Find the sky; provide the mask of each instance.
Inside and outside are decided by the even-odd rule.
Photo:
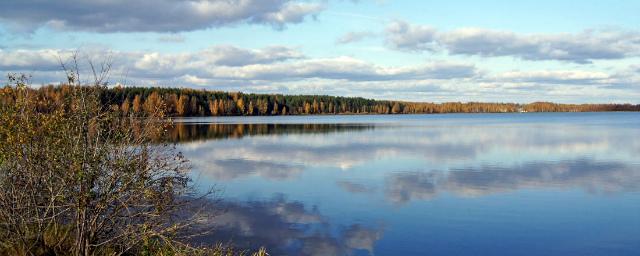
[[[99,64],[109,60],[112,64],[109,81],[112,85],[177,87],[258,93],[315,94],[426,102],[469,101],[518,102],[551,101],[565,103],[640,103],[640,1],[486,0],[412,1],[402,0],[112,0],[2,0],[0,4],[0,73],[28,73],[34,85],[58,83],[66,78],[60,64],[71,64],[73,54],[78,57],[81,71],[89,76],[88,61]]]

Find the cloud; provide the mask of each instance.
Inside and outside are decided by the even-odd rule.
[[[450,31],[439,31],[433,27],[408,23],[404,21],[395,21],[386,26],[386,41],[392,48],[408,51],[446,51],[452,55],[474,55],[488,57],[510,56],[516,58],[535,61],[544,60],[556,60],[584,64],[597,60],[621,59],[631,57],[640,56],[640,32],[634,31],[629,32],[618,30],[588,30],[578,33],[536,34],[519,34],[512,32],[478,28],[463,28]]]
[[[387,43],[398,49],[416,51],[433,50],[433,45],[436,38],[437,30],[431,26],[413,25],[406,22],[397,20],[389,24],[385,30]]]
[[[158,43],[159,42],[166,43],[184,43],[185,41],[185,37],[181,35],[177,34],[171,34],[169,35],[164,35],[157,38]]]
[[[241,78],[241,67],[249,65],[263,65],[276,63],[292,59],[300,59],[304,57],[301,53],[294,49],[282,46],[273,46],[255,50],[249,49],[243,49],[227,45],[219,45],[210,47],[201,51],[184,53],[168,54],[164,54],[157,52],[139,54],[137,53],[122,53],[124,59],[130,59],[129,65],[133,67],[134,75],[163,78],[161,77],[178,77],[188,75],[193,79],[222,78]],[[225,75],[225,71],[232,73]]]
[[[371,32],[365,32],[367,31],[363,32],[349,32],[345,34],[336,40],[337,45],[338,44],[346,44],[361,41],[367,38],[374,37],[376,36],[376,34]]]
[[[21,70],[38,71],[50,71],[61,70],[60,60],[69,58],[72,53],[71,51],[48,49],[38,50],[4,50],[0,49],[0,70],[4,72]]]
[[[513,71],[502,73],[495,77],[496,80],[506,82],[523,82],[530,83],[553,84],[600,84],[613,83],[613,76],[605,72],[593,71],[571,70],[546,70],[544,71]]]
[[[308,3],[296,3],[288,2],[282,9],[277,12],[268,13],[259,19],[256,19],[257,23],[262,23],[262,22],[270,24],[279,29],[283,28],[285,24],[290,23],[298,23],[302,22],[307,15],[314,15],[318,13],[325,8],[321,4]]]
[[[90,31],[103,33],[118,32],[173,32],[190,31],[218,27],[229,26],[241,23],[270,25],[278,29],[284,28],[287,24],[300,23],[308,16],[314,16],[324,9],[324,5],[320,3],[303,2],[291,0],[150,0],[134,1],[116,0],[94,1],[72,0],[47,1],[29,0],[8,0],[0,2],[0,21],[10,25],[13,29],[31,31],[44,26],[62,30]]]
[[[476,72],[474,65],[451,63],[433,63],[421,66],[391,67],[382,67],[352,57],[340,56],[342,57],[312,59],[304,60],[297,62],[281,63],[277,63],[273,65],[249,65],[236,69],[220,69],[213,75],[217,77],[222,77],[240,79],[275,80],[276,79],[299,79],[318,78],[339,80],[360,81],[410,80],[413,79],[446,79],[470,77],[474,76]]]
[[[309,59],[295,49],[282,46],[274,46],[258,49],[244,49],[226,45],[218,45],[200,51],[180,53],[138,52],[120,52],[116,51],[100,53],[104,55],[111,55],[121,70],[114,69],[113,72],[127,73],[130,78],[144,80],[154,79],[161,80],[177,79],[206,84],[218,81],[293,81],[317,78],[322,79],[356,81],[376,81],[467,78],[475,76],[477,71],[473,64],[439,62],[416,66],[384,67],[355,58],[343,56],[328,58]],[[26,70],[54,70],[58,62],[58,56],[65,60],[74,52],[65,50],[44,49],[46,50],[14,50],[10,51],[0,50],[0,71],[7,72]]]
[[[214,64],[225,66],[243,66],[253,64],[265,64],[294,59],[301,59],[305,56],[296,50],[295,49],[283,46],[272,46],[257,50],[251,50],[243,49],[232,46],[215,46],[204,52],[205,56],[203,58],[215,59]]]

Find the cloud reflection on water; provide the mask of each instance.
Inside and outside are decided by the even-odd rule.
[[[195,242],[203,243],[220,242],[231,242],[242,248],[257,248],[262,246],[267,247],[272,255],[352,255],[356,251],[361,251],[373,255],[375,242],[382,237],[382,229],[378,227],[367,227],[357,224],[338,226],[330,223],[326,217],[322,216],[317,208],[310,209],[300,202],[287,200],[282,197],[278,197],[271,200],[240,202],[225,201],[218,204],[216,208],[222,209],[223,213],[212,219],[214,232],[205,236],[198,237]]]
[[[206,169],[205,175],[211,176],[217,180],[228,180],[255,175],[268,179],[277,180],[283,180],[292,178],[299,174],[303,171],[303,167],[299,165],[293,165],[281,163],[277,163],[266,161],[258,161],[242,159],[221,159],[208,162],[210,164]]]
[[[593,129],[589,130],[572,126],[546,128],[508,125],[500,126],[453,126],[383,127],[373,129],[374,126],[358,125],[353,126],[330,124],[299,125],[295,124],[261,125],[238,125],[216,124],[197,128],[182,128],[194,132],[190,138],[206,138],[198,141],[188,139],[181,145],[182,149],[197,169],[209,174],[216,179],[227,180],[255,175],[270,179],[289,179],[297,176],[307,168],[320,166],[349,169],[380,159],[407,158],[420,159],[432,165],[447,164],[474,164],[483,158],[492,155],[504,155],[505,159],[522,156],[528,158],[538,156],[564,158],[589,157],[594,154],[610,154],[615,151],[616,156],[631,156],[636,154],[637,141],[629,140],[627,136]],[[239,138],[243,139],[231,140],[219,138]],[[242,137],[247,135],[255,136],[250,138]],[[204,135],[194,134],[209,133]]]
[[[244,124],[238,125],[216,124],[197,128],[183,128],[195,132],[210,132],[204,137],[221,138],[237,138],[239,134],[255,136],[250,139],[230,140],[208,140],[183,144],[186,155],[201,173],[218,181],[226,181],[254,176],[270,180],[289,180],[294,182],[309,167],[320,166],[348,169],[381,159],[391,159],[401,157],[426,160],[425,170],[431,169],[436,171],[407,171],[400,162],[397,171],[386,175],[384,192],[387,199],[395,203],[429,199],[444,191],[465,196],[476,196],[525,188],[579,187],[589,192],[614,192],[636,189],[640,181],[637,168],[616,160],[604,161],[594,160],[593,155],[599,152],[617,152],[619,156],[635,153],[623,150],[634,150],[637,142],[613,133],[568,126],[558,129],[511,125],[495,126],[417,126],[399,127],[385,126],[375,129],[370,125],[302,124],[256,125]],[[557,160],[536,159],[519,161],[478,164],[476,160],[492,152],[507,155],[517,152],[516,156],[558,156]],[[375,193],[375,187],[337,179],[336,185],[349,193]],[[436,167],[444,163],[453,163],[463,167]]]
[[[414,200],[424,200],[433,198],[442,193],[447,192],[463,196],[479,196],[528,188],[580,188],[590,193],[610,193],[628,191],[638,191],[640,187],[640,170],[637,166],[616,162],[601,162],[590,159],[579,159],[557,162],[532,162],[519,165],[507,166],[483,166],[476,168],[453,169],[446,171],[405,172],[391,174],[387,177],[385,194],[388,199],[395,203],[404,203]]]

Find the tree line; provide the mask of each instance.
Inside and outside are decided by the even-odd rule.
[[[161,108],[166,115],[178,117],[209,116],[258,116],[281,115],[338,114],[421,114],[444,113],[489,113],[512,112],[588,112],[611,111],[640,111],[640,105],[624,104],[562,104],[547,102],[536,102],[527,104],[507,103],[456,102],[436,103],[393,101],[367,99],[360,97],[346,97],[322,95],[299,95],[261,94],[200,90],[183,88],[135,87],[104,87],[100,92],[100,100],[103,106],[125,115],[142,115],[151,113]],[[42,105],[46,106],[48,102],[54,102],[63,99],[71,90],[68,85],[51,85],[32,90],[34,95],[43,101]]]

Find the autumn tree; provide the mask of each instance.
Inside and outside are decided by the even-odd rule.
[[[160,97],[158,92],[152,92],[147,98],[144,103],[144,109],[146,113],[153,113],[160,110],[164,111],[164,104],[162,98]]]
[[[256,109],[252,101],[250,101],[249,104],[247,111],[247,114],[250,115],[254,115],[256,111],[255,111]]]
[[[391,107],[391,112],[392,114],[396,114],[400,113],[401,109],[400,104],[397,102],[396,101],[393,105],[392,109]]]
[[[314,99],[312,105],[312,113],[316,114],[319,113],[319,105],[316,99]]]
[[[177,112],[176,107],[177,107],[178,97],[175,93],[167,93],[164,101],[165,103],[165,110],[167,114],[173,114]]]
[[[257,114],[262,115],[267,115],[269,106],[268,101],[267,101],[264,99],[261,98],[257,100],[256,108],[257,106]]]
[[[221,100],[219,100],[218,103],[218,114],[219,112],[221,116],[222,115],[227,114],[227,109],[225,103]]]
[[[307,102],[305,102],[303,106],[304,106],[304,110],[303,110],[305,114],[311,114],[312,108],[311,109],[311,104],[310,104]]]
[[[189,112],[189,103],[188,105],[189,97],[186,95],[181,95],[178,100],[176,104],[176,111],[179,116],[186,116]]]
[[[121,110],[125,115],[129,113],[131,106],[129,105],[131,105],[129,100],[127,99],[125,99],[121,106]]]
[[[218,116],[219,114],[219,106],[217,100],[209,100],[208,102],[209,110],[212,116]]]
[[[273,115],[277,115],[279,112],[279,107],[278,103],[274,101],[273,108],[271,114]]]
[[[238,113],[238,114],[242,114],[241,115],[245,113],[245,105],[244,101],[242,97],[238,97],[236,101],[236,105]]]
[[[134,113],[138,114],[142,112],[142,100],[140,95],[135,95],[133,102],[133,106],[132,106]]]

